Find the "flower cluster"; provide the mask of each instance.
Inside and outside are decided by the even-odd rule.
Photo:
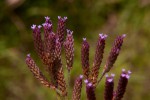
[[[69,74],[71,70],[72,70],[74,57],[74,46],[73,31],[66,29],[66,25],[67,17],[63,17],[58,16],[58,22],[57,31],[53,33],[53,27],[52,22],[49,17],[45,17],[45,22],[41,25],[32,25],[31,28],[33,31],[33,37],[35,49],[39,57],[42,61],[46,68],[50,76],[50,81],[46,78],[30,55],[29,53],[26,58],[26,63],[31,71],[35,77],[35,78],[39,80],[41,84],[54,90],[57,92],[57,96],[68,100],[67,97],[70,97],[68,92],[69,88],[67,89],[68,84],[69,86],[69,77],[67,83],[64,77],[64,69],[62,63],[62,48],[64,48],[65,55],[66,61],[66,67],[68,71]],[[81,96],[81,92],[83,85],[82,81],[84,80],[86,87],[87,100],[96,100],[96,97],[95,90],[98,85],[98,84],[106,73],[108,73],[113,66],[118,56],[122,46],[125,35],[118,36],[115,40],[111,49],[105,65],[103,71],[102,75],[98,79],[100,66],[103,58],[105,43],[107,36],[106,34],[99,34],[98,40],[96,46],[95,54],[93,64],[91,69],[90,67],[89,60],[89,54],[90,46],[86,38],[83,38],[83,40],[81,50],[81,61],[83,74],[76,78],[74,85],[72,96],[72,100],[80,100]],[[111,76],[106,75],[104,98],[106,100],[120,100],[122,99],[125,92],[129,77],[130,77],[131,72],[129,71],[125,71],[125,69],[123,69],[121,74],[120,77],[116,91],[114,91],[114,74],[111,74]],[[40,34],[42,29],[44,30],[44,35]]]

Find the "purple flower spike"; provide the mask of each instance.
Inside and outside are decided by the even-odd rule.
[[[128,80],[130,77],[130,73],[127,72],[129,71],[126,71],[123,69],[121,74],[120,77],[117,88],[116,92],[114,96],[114,100],[121,100],[122,99],[124,94],[126,90],[126,85],[127,87]]]
[[[107,75],[105,83],[105,89],[104,96],[104,100],[112,100],[113,96],[114,80],[113,77],[114,79],[114,74],[110,74],[112,75],[110,76]]]
[[[80,100],[81,95],[82,81],[83,75],[80,75],[76,80],[74,86],[73,93],[72,100]]]
[[[114,42],[111,50],[108,58],[107,59],[105,66],[104,73],[111,71],[110,70],[113,66],[118,56],[121,49],[122,43],[123,45],[123,40],[125,36],[125,34],[122,35],[117,37]]]
[[[94,88],[92,83],[88,83],[87,85],[86,83],[86,88],[87,100],[96,100],[96,98]]]
[[[95,55],[92,69],[91,74],[91,80],[93,84],[94,88],[96,86],[97,82],[97,80],[99,72],[100,67],[103,57],[104,50],[105,46],[105,42],[107,35],[103,34],[99,34],[99,36],[96,47]]]
[[[45,77],[42,72],[41,72],[39,68],[35,63],[35,61],[31,58],[30,54],[27,54],[26,60],[26,64],[27,64],[30,70],[33,74],[36,79],[40,81],[40,83],[47,87],[48,87],[55,90],[56,87],[52,84],[50,83],[49,82]]]
[[[33,30],[33,34],[34,44],[36,51],[38,54],[38,56],[42,59],[43,63],[45,58],[44,55],[44,47],[43,42],[41,36],[41,27],[43,26],[40,25],[36,27],[36,25],[32,25],[31,27]]]
[[[83,38],[82,46],[81,51],[81,57],[82,67],[83,73],[85,78],[88,79],[90,71],[89,64],[89,48],[90,48],[89,44],[86,40],[86,38]]]
[[[66,23],[67,17],[62,18],[61,16],[58,16],[58,21],[57,32],[56,33],[60,40],[61,44],[63,44],[64,40],[65,33],[66,27]]]
[[[66,42],[65,40],[64,45],[66,58],[67,68],[69,72],[71,70],[73,66],[74,52],[74,41],[72,33],[73,35],[73,31],[67,30]]]

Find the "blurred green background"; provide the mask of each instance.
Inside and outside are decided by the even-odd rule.
[[[86,37],[91,46],[90,47],[90,58],[91,66],[93,60],[97,38],[99,33],[105,33],[109,35],[107,39],[103,62],[102,67],[104,66],[107,57],[114,39],[117,35],[122,34],[127,34],[122,49],[113,69],[112,69],[110,73],[116,73],[115,82],[115,86],[116,88],[119,77],[122,68],[124,68],[132,71],[132,73],[127,89],[125,96],[123,100],[150,100],[150,60],[150,18],[150,0],[35,0],[0,0],[0,66],[0,99],[3,100],[56,100],[54,91],[43,86],[34,78],[32,74],[26,66],[25,61],[26,54],[31,53],[31,55],[44,73],[45,71],[41,62],[35,52],[33,44],[32,33],[30,26],[33,24],[42,24],[44,21],[44,16],[50,16],[54,26],[54,31],[56,30],[57,24],[57,16],[68,16],[67,27],[68,28],[74,31],[75,43],[75,59],[73,69],[71,73],[72,82],[71,86],[73,86],[73,81],[78,75],[82,73],[81,68],[80,53],[82,38]],[[97,100],[103,100],[104,78],[101,83],[98,87],[96,91]],[[82,92],[82,99],[80,100],[85,100],[86,95],[83,87]],[[100,73],[102,71],[101,67]]]

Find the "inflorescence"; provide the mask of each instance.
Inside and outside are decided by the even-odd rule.
[[[67,97],[69,97],[69,86],[67,90],[67,84],[68,86],[70,81],[69,77],[67,83],[64,77],[64,74],[61,55],[62,53],[62,48],[64,48],[65,55],[66,61],[66,67],[68,71],[69,74],[71,70],[72,70],[74,57],[74,44],[73,31],[66,29],[66,25],[67,17],[62,18],[61,16],[58,16],[58,22],[57,31],[53,33],[53,27],[52,22],[49,17],[45,17],[45,21],[46,22],[41,25],[32,25],[31,28],[33,31],[33,37],[35,49],[39,57],[42,61],[44,65],[46,65],[47,72],[48,72],[50,77],[50,81],[46,78],[30,55],[29,53],[26,58],[26,63],[33,74],[37,80],[39,80],[41,84],[56,91],[57,95],[58,96],[64,98],[68,100]],[[83,38],[83,40],[81,50],[81,61],[83,74],[76,78],[74,84],[72,96],[72,100],[80,100],[81,95],[81,91],[83,83],[82,84],[83,78],[86,88],[87,99],[90,100],[96,100],[96,96],[95,91],[96,88],[100,82],[104,75],[106,75],[105,87],[104,94],[104,99],[107,100],[120,100],[122,99],[125,92],[128,81],[130,77],[131,72],[124,69],[122,69],[122,73],[121,73],[117,88],[114,92],[114,78],[115,74],[111,74],[110,77],[107,73],[111,70],[119,54],[124,39],[126,35],[124,34],[117,37],[114,42],[111,49],[105,65],[101,76],[98,79],[100,66],[103,58],[105,43],[107,36],[106,34],[99,34],[98,40],[96,44],[96,47],[94,59],[93,63],[92,68],[90,68],[89,59],[89,52],[90,46],[86,38]],[[42,27],[44,31],[44,39],[42,38],[41,31]]]

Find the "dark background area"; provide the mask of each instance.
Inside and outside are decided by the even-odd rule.
[[[0,3],[0,98],[3,100],[56,100],[54,91],[43,86],[35,79],[25,63],[25,58],[28,53],[30,53],[40,68],[45,73],[43,66],[40,60],[36,54],[34,49],[32,35],[31,24],[42,24],[44,21],[44,16],[49,16],[53,22],[54,28],[54,32],[57,27],[57,16],[68,16],[67,24],[67,28],[74,31],[75,45],[75,57],[73,69],[71,73],[72,82],[71,86],[73,86],[74,79],[82,72],[81,67],[80,54],[82,38],[86,37],[91,46],[90,49],[90,58],[91,66],[93,60],[97,38],[99,33],[103,33],[108,34],[104,56],[103,63],[102,62],[100,73],[102,70],[104,65],[112,44],[116,36],[123,34],[127,34],[122,49],[113,69],[109,73],[116,73],[115,82],[115,86],[116,88],[119,77],[122,68],[133,71],[127,88],[125,96],[123,100],[150,100],[150,93],[149,95],[150,88],[150,63],[149,61],[150,55],[150,0],[35,0],[37,1],[29,0],[1,0]],[[96,94],[98,100],[103,99],[104,79],[103,79],[101,84],[97,87]],[[85,100],[86,95],[83,87],[82,92],[82,100]]]

